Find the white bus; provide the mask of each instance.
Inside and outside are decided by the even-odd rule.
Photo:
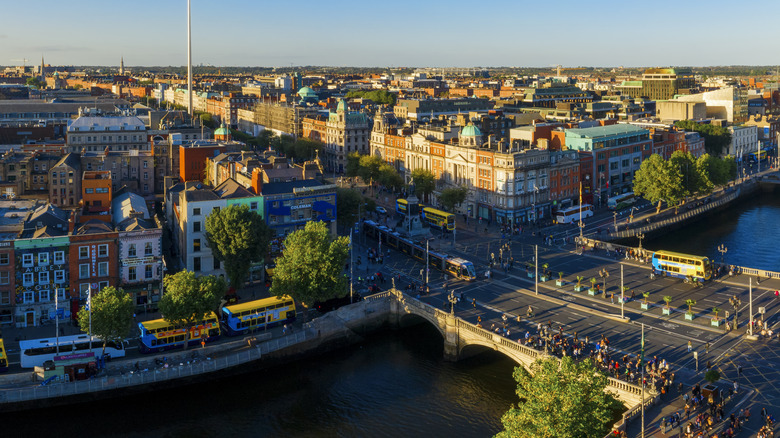
[[[69,336],[60,336],[58,343],[56,338],[51,338],[20,341],[20,366],[23,368],[32,368],[36,366],[43,366],[43,363],[48,360],[54,360],[55,356],[59,357],[77,355],[90,352],[90,336],[85,334]],[[119,343],[109,342],[106,344],[105,354],[112,358],[124,357],[126,352],[126,346],[124,341]],[[95,358],[100,357],[102,353],[102,340],[93,336],[92,339],[92,352]]]
[[[629,192],[614,197],[608,198],[607,207],[611,210],[616,210],[620,209],[625,208],[633,204],[636,200],[635,194],[633,192]]]
[[[556,211],[556,223],[574,223],[580,220],[580,211],[581,213],[581,218],[584,219],[593,216],[593,207],[589,204],[580,204],[582,205],[577,205],[564,209]]]

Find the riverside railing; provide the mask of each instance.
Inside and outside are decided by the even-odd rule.
[[[215,372],[261,359],[263,355],[279,350],[304,341],[312,337],[308,331],[304,330],[278,338],[260,343],[253,347],[247,347],[218,357],[194,359],[184,361],[185,357],[172,357],[167,367],[159,366],[138,371],[129,371],[114,375],[105,375],[86,380],[37,386],[5,389],[0,391],[0,403],[23,402],[33,400],[76,395],[143,385],[183,378]]]

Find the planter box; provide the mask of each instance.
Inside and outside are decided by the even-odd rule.
[[[641,309],[646,310],[650,309],[649,308],[649,303],[643,303],[645,302],[641,303],[640,304]]]
[[[595,296],[597,293],[598,292],[594,289],[590,289],[589,287],[588,291],[588,295],[593,296]]]
[[[574,288],[575,292],[581,292],[586,288],[583,286],[576,286],[575,284]]]
[[[565,281],[561,280],[556,280],[556,285],[560,287],[565,285]]]
[[[545,282],[549,280],[549,278],[543,275],[539,277],[540,281]]]
[[[528,278],[534,278],[534,273],[528,272],[527,274]]]
[[[665,315],[671,315],[671,309],[666,307],[665,306],[662,310],[662,314]]]
[[[685,318],[687,320],[693,321],[692,320],[694,319],[694,315],[691,313],[687,313],[686,311]]]
[[[711,326],[719,327],[721,321],[718,319],[712,319],[711,322]]]

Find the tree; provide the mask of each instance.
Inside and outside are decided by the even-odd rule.
[[[688,313],[691,314],[693,313],[692,308],[694,306],[697,304],[697,301],[693,299],[688,299],[686,300],[686,304],[688,307]]]
[[[379,157],[375,155],[365,155],[360,157],[359,163],[360,167],[358,173],[365,183],[367,181],[372,188],[373,192],[373,181],[380,177],[381,174],[380,169],[384,161]]]
[[[425,200],[423,201],[428,203],[428,195],[434,191],[435,189],[436,178],[432,172],[426,169],[419,168],[414,170],[411,174],[418,196]]]
[[[361,210],[361,203],[363,199],[362,195],[357,190],[345,188],[339,188],[336,190],[337,208],[337,221],[339,225],[346,227],[350,227],[359,220],[359,210]]]
[[[289,295],[306,307],[316,302],[346,295],[348,281],[342,273],[349,254],[349,239],[344,236],[333,238],[326,223],[317,221],[309,221],[303,230],[297,230],[287,236],[284,242],[284,250],[281,256],[277,258],[274,273],[274,281],[269,292],[278,297]]]
[[[206,243],[212,251],[213,256],[223,264],[232,289],[237,290],[243,285],[252,264],[261,261],[267,252],[272,233],[268,226],[260,215],[252,211],[245,205],[232,205],[225,208],[213,211],[206,219]]]
[[[46,84],[38,77],[30,77],[32,78],[27,78],[26,83],[26,85],[33,86],[39,89],[41,89],[46,88]]]
[[[679,169],[672,166],[670,162],[666,161],[658,154],[654,154],[642,162],[639,170],[635,173],[634,182],[634,193],[643,197],[653,203],[658,203],[658,211],[660,211],[661,201],[665,201],[671,205],[677,205],[683,197],[684,189],[682,185],[682,175]]]
[[[400,191],[404,184],[403,178],[393,166],[387,163],[385,163],[380,166],[379,171],[378,182],[384,186],[391,189],[395,191]]]
[[[708,178],[700,172],[696,160],[690,152],[685,152],[681,150],[677,150],[671,156],[669,161],[672,167],[677,169],[681,172],[682,196],[685,197],[707,192],[708,186]]]
[[[663,300],[666,304],[667,310],[670,306],[671,301],[673,301],[673,297],[668,295],[663,297]]]
[[[560,360],[553,358],[540,359],[531,364],[530,373],[522,367],[516,367],[513,376],[518,384],[516,392],[520,400],[516,406],[512,406],[502,417],[503,430],[495,438],[525,437],[530,438],[583,438],[604,436],[609,432],[615,411],[623,407],[612,393],[605,392],[609,380],[604,374],[595,369],[590,360],[576,362],[567,356]]]
[[[681,129],[690,131],[699,132],[704,139],[705,143],[705,148],[708,153],[715,156],[720,156],[725,149],[731,144],[731,134],[726,127],[712,125],[699,123],[691,120],[682,120],[675,122],[675,126]]]
[[[468,189],[464,187],[452,187],[443,189],[439,195],[438,199],[440,204],[448,211],[453,211],[456,205],[460,205],[463,201],[464,202],[468,194]]]
[[[360,161],[361,155],[357,152],[352,152],[347,155],[347,160],[346,164],[345,173],[347,177],[356,177],[360,175]]]
[[[202,320],[218,308],[221,298],[225,295],[227,288],[224,279],[213,276],[196,277],[193,272],[184,270],[172,275],[165,276],[164,281],[165,292],[159,303],[159,309],[162,314],[163,319],[173,325],[185,328],[184,348],[187,348],[190,330],[197,322]]]
[[[120,342],[129,336],[133,323],[134,304],[131,295],[112,286],[105,287],[98,293],[91,297],[91,306],[92,334],[103,341],[102,354],[104,354],[107,342]],[[88,333],[90,328],[90,313],[85,305],[78,312],[78,322],[81,330]]]
[[[714,369],[711,369],[705,373],[705,380],[711,383],[714,383],[720,379],[720,375],[718,371]]]

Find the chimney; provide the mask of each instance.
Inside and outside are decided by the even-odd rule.
[[[252,187],[255,192],[255,194],[259,195],[262,193],[263,179],[263,171],[259,168],[255,168],[252,173],[251,182]]]
[[[69,217],[68,224],[68,230],[69,234],[72,234],[74,230],[76,221],[76,212],[72,211]]]

